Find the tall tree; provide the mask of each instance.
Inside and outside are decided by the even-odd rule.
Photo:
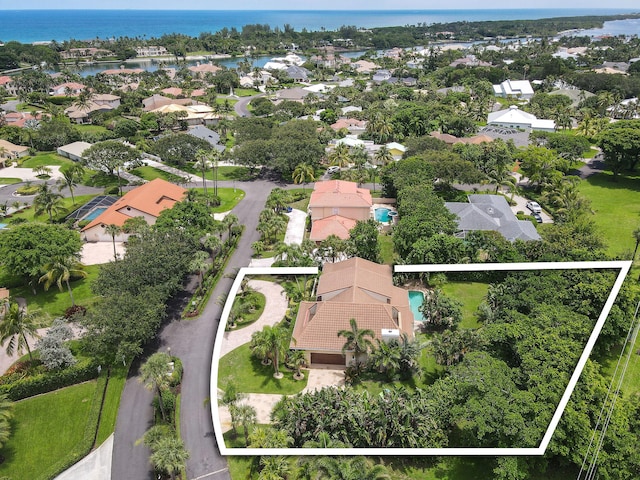
[[[62,208],[62,202],[63,196],[60,194],[52,191],[48,184],[44,183],[38,188],[38,192],[34,198],[33,205],[34,205],[35,215],[38,216],[44,213],[48,214],[50,222],[53,222],[53,213],[58,213]]]
[[[160,352],[151,355],[141,367],[140,372],[140,378],[147,388],[156,392],[158,396],[158,402],[163,420],[167,421],[168,417],[165,408],[163,393],[168,387],[169,381],[169,363],[172,359],[167,353]]]
[[[68,188],[71,195],[73,204],[75,204],[74,190],[79,184],[82,179],[85,170],[83,166],[79,163],[75,163],[65,170],[61,170],[62,178],[58,179],[57,183],[58,187],[58,192],[65,188]]]
[[[37,331],[37,327],[33,315],[29,314],[15,301],[10,301],[6,312],[0,323],[0,345],[4,346],[8,342],[6,349],[7,356],[13,356],[14,351],[20,354],[26,347],[30,360],[33,360],[32,353],[28,343],[27,337],[34,338],[38,338]]]
[[[108,224],[105,228],[105,232],[112,237],[114,260],[117,261],[118,259],[115,240],[116,236],[123,232],[119,225],[112,224]]]
[[[364,353],[373,348],[373,344],[371,339],[375,337],[375,333],[369,329],[362,329],[358,328],[356,320],[352,317],[349,321],[351,329],[338,331],[337,336],[345,338],[345,343],[342,348],[342,354],[345,355],[347,351],[351,351],[354,353],[355,361],[360,362],[359,357]]]
[[[63,281],[66,285],[73,305],[75,307],[75,303],[70,283],[70,277],[86,278],[87,274],[83,266],[76,257],[70,256],[65,257],[56,257],[42,267],[45,273],[39,279],[40,283],[44,282],[45,291],[47,291],[54,282],[61,292],[63,289]]]
[[[300,163],[302,164],[297,165],[293,172],[292,178],[295,184],[303,184],[303,192],[306,183],[315,181],[315,172],[313,167],[305,163]]]
[[[162,438],[157,442],[150,457],[151,462],[157,471],[162,472],[169,475],[172,480],[177,479],[176,475],[180,473],[185,467],[186,461],[190,456],[182,441],[171,434]]]

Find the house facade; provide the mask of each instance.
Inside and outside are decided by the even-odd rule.
[[[539,119],[534,115],[520,110],[516,105],[512,105],[507,109],[494,112],[488,114],[487,125],[513,129],[513,128],[527,131],[532,130],[554,132],[556,128],[555,120]]]
[[[149,225],[154,225],[162,210],[173,207],[178,202],[183,200],[188,190],[159,178],[128,192],[82,229],[81,234],[83,240],[91,242],[112,242],[112,237],[106,230],[106,226],[113,224],[121,228],[128,219],[142,216]],[[120,233],[115,237],[115,241],[126,241],[130,234]]]
[[[386,341],[399,338],[403,334],[413,339],[414,319],[409,304],[407,291],[393,285],[392,266],[382,265],[356,257],[337,263],[325,264],[318,283],[315,301],[301,302],[294,326],[290,349],[304,351],[308,365],[330,364],[335,365],[348,365],[356,361],[354,352],[346,350],[344,357],[342,351],[346,338],[337,335],[340,330],[351,330],[350,320],[354,318],[359,329],[371,329],[375,336],[370,340]]]
[[[510,80],[508,79],[497,85],[493,85],[494,94],[499,97],[507,98],[508,97],[514,97],[527,100],[532,98],[534,94],[533,88],[528,80]]]

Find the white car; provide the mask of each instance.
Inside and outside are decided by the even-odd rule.
[[[330,174],[332,174],[340,171],[340,167],[338,166],[331,166],[327,169],[327,173]]]
[[[526,203],[526,206],[531,212],[536,213],[541,213],[542,211],[541,207],[537,202],[533,201],[530,201]]]

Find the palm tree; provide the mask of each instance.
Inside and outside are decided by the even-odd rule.
[[[282,378],[283,374],[279,370],[280,359],[286,355],[289,346],[290,334],[286,329],[278,326],[266,326],[259,332],[255,332],[252,336],[252,349],[256,355],[263,354],[263,358],[269,358],[272,362],[274,370],[274,378]]]
[[[155,390],[158,395],[158,402],[163,420],[167,422],[167,416],[165,411],[162,393],[168,386],[169,380],[169,370],[168,365],[172,358],[166,353],[160,352],[151,355],[141,367],[140,372],[140,380],[149,390]]]
[[[197,271],[199,276],[199,287],[201,287],[204,279],[203,275],[209,265],[208,261],[209,257],[209,253],[199,250],[194,255],[189,265],[189,269],[193,272]]]
[[[333,480],[387,480],[391,478],[386,468],[382,465],[372,465],[371,462],[364,457],[325,457],[318,460],[318,471],[327,476],[322,478],[329,478]]]
[[[350,326],[350,330],[341,330],[336,334],[340,337],[344,337],[346,341],[342,348],[342,354],[345,355],[347,351],[353,351],[356,364],[358,361],[359,354],[366,353],[369,349],[373,349],[373,343],[368,337],[375,338],[375,333],[369,329],[358,329],[356,319],[352,318],[349,320]]]
[[[383,166],[388,164],[394,161],[394,157],[389,150],[386,145],[382,145],[376,152],[374,156],[377,165]]]
[[[39,186],[38,192],[34,199],[33,203],[36,217],[46,212],[49,217],[49,221],[53,223],[53,213],[58,213],[62,208],[62,202],[63,196],[58,193],[54,193],[46,183],[44,183]]]
[[[289,363],[296,368],[296,372],[293,377],[297,380],[301,380],[304,379],[304,375],[301,371],[301,368],[306,365],[307,361],[304,352],[300,350],[293,350],[295,351],[290,351],[288,359]]]
[[[121,233],[122,229],[117,225],[113,224],[110,224],[105,227],[105,232],[111,236],[112,238],[114,256],[114,260],[117,261],[118,260],[115,241],[115,237]]]
[[[68,188],[72,197],[72,201],[75,206],[74,190],[78,185],[84,174],[85,168],[80,164],[76,163],[67,169],[61,172],[63,176],[57,181],[58,187],[58,192],[65,188]]]
[[[509,171],[505,168],[496,167],[486,174],[491,184],[495,184],[495,193],[497,194],[501,186],[505,186],[509,188],[512,193],[515,191],[516,183],[516,178],[510,175]]]
[[[208,152],[200,148],[196,153],[197,161],[194,163],[194,167],[202,172],[202,180],[205,197],[208,199],[206,183],[206,173],[212,166],[209,156]]]
[[[231,235],[233,227],[239,223],[239,218],[234,214],[227,214],[222,221],[222,225],[227,228],[228,232],[228,235],[227,240],[231,239]]]
[[[63,282],[66,284],[73,306],[76,306],[69,281],[72,276],[75,277],[86,278],[87,274],[82,264],[75,257],[71,256],[65,257],[62,256],[54,258],[43,267],[44,273],[39,279],[39,283],[44,282],[44,288],[46,292],[54,282],[62,292],[63,288]]]
[[[13,416],[13,403],[8,398],[6,394],[0,394],[0,448],[2,448],[9,438],[11,431],[11,425],[10,421]]]
[[[189,453],[185,448],[184,443],[179,439],[172,435],[159,439],[155,446],[154,450],[150,457],[150,460],[156,470],[168,474],[172,480],[176,478],[176,474],[182,471],[185,467],[186,461],[189,457]]]
[[[343,143],[339,143],[333,150],[329,155],[330,164],[343,168],[347,167],[351,162],[351,155],[348,146]]]
[[[304,193],[304,187],[307,182],[311,182],[315,181],[315,173],[314,169],[310,164],[302,163],[297,165],[293,172],[292,178],[294,183],[298,184],[302,183]]]
[[[237,414],[239,422],[242,426],[244,431],[245,440],[245,444],[248,448],[249,444],[249,431],[251,427],[255,426],[257,419],[257,413],[255,408],[250,405],[246,404],[242,404],[237,406]]]
[[[14,351],[21,354],[25,347],[31,361],[33,360],[31,350],[27,340],[27,336],[33,339],[38,338],[37,327],[33,316],[26,313],[25,309],[21,308],[19,304],[10,300],[8,303],[8,307],[0,324],[0,345],[4,346],[7,341],[6,352],[8,356],[13,356]]]

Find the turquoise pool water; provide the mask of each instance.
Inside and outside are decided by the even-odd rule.
[[[4,229],[7,225],[8,224],[2,223],[0,223],[0,230]]]
[[[375,217],[375,219],[379,222],[388,223],[389,221],[389,215],[390,209],[386,208],[376,208],[374,213]]]
[[[424,294],[420,291],[409,291],[408,294],[410,306],[415,320],[419,321],[423,321],[425,320],[422,314],[419,310],[419,308],[422,304],[424,299]]]
[[[98,207],[93,210],[86,216],[82,219],[85,220],[91,221],[93,220],[103,213],[107,208],[105,207]]]

